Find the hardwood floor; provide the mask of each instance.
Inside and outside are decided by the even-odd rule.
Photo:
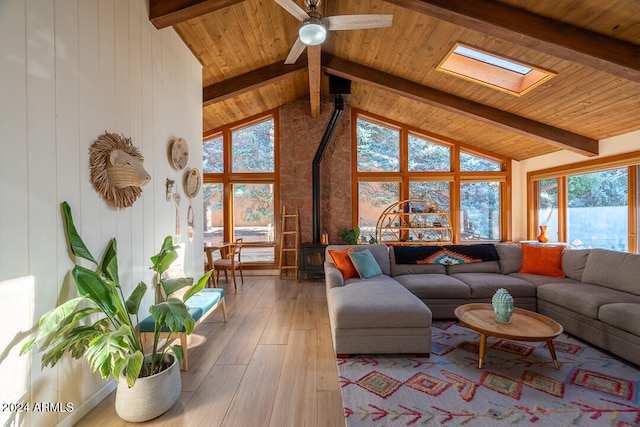
[[[298,281],[294,279],[280,279],[276,276],[245,276],[245,282],[236,291],[222,279],[229,318],[225,324],[219,309],[211,315],[189,336],[189,372],[182,372],[182,394],[175,406],[163,416],[144,424],[154,426],[219,426],[328,427],[345,425],[337,371],[330,332],[324,282]],[[140,425],[123,421],[116,415],[114,407],[114,392],[75,425],[80,427],[101,425],[118,426]]]

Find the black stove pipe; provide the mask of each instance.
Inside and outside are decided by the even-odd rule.
[[[324,134],[314,157],[312,164],[312,209],[313,243],[320,243],[320,168],[322,157],[331,138],[340,117],[343,112],[344,103],[342,98],[338,96],[335,99],[334,110],[331,116]]]

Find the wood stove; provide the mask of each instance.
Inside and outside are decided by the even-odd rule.
[[[325,250],[327,245],[320,243],[306,243],[301,245],[300,250],[300,277],[309,280],[319,280],[324,279],[324,270]]]

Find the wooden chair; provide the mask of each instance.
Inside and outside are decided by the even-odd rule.
[[[215,268],[215,264],[214,263],[210,264],[208,263],[206,259],[205,258],[204,267],[204,271],[205,273],[210,270],[213,270],[212,273],[207,282],[206,287],[209,288],[211,287],[216,288],[218,287],[216,276]]]
[[[243,276],[241,256],[241,252],[243,240],[242,238],[237,238],[230,252],[224,258],[214,261],[214,266],[217,277],[217,281],[219,281],[220,270],[224,270],[225,279],[228,283],[227,271],[230,270],[233,278],[234,289],[237,289],[235,270],[240,270],[241,282],[243,284]]]

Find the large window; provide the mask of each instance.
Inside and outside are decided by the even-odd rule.
[[[510,238],[504,235],[506,229],[503,213],[506,205],[504,185],[509,178],[506,166],[507,160],[498,156],[464,147],[460,144],[430,135],[370,114],[353,110],[355,142],[354,168],[356,175],[354,182],[354,223],[361,228],[361,238],[366,240],[375,235],[375,226],[382,211],[393,203],[410,198],[426,199],[438,205],[449,214],[453,224],[459,224],[454,230],[454,240],[487,240],[496,241]]]
[[[628,251],[628,183],[627,168],[622,168],[567,176],[567,242],[577,247],[594,247]]]
[[[221,129],[204,138],[203,149],[205,241],[232,241],[243,237],[242,262],[267,265],[272,265],[275,261],[274,244],[275,208],[278,204],[275,188],[277,188],[277,116],[275,111],[266,115],[235,126]]]
[[[399,172],[400,131],[372,122],[358,118],[357,121],[357,168],[359,172]]]
[[[529,210],[536,216],[529,222],[537,227],[529,227],[529,238],[534,238],[538,226],[544,225],[548,226],[547,233],[552,239],[565,242],[575,248],[600,248],[634,252],[638,251],[637,235],[638,231],[637,217],[639,196],[637,187],[640,159],[640,151],[628,154],[579,163],[560,168],[532,172],[528,174],[530,193],[528,198],[534,209]]]

